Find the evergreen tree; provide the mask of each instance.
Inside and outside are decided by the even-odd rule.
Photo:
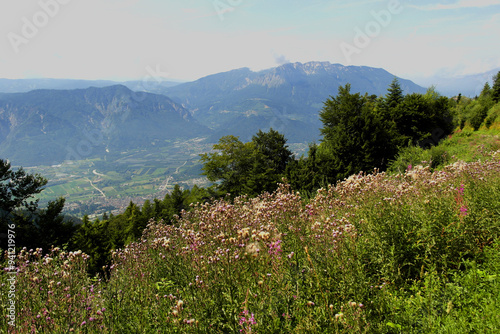
[[[492,92],[492,90],[490,84],[487,82],[486,82],[481,92],[480,97],[487,97],[491,96]]]
[[[72,220],[65,220],[65,218],[62,214],[64,207],[65,199],[61,197],[56,200],[48,203],[47,208],[40,210],[34,223],[36,230],[37,228],[38,240],[37,242],[41,248],[48,250],[52,246],[61,246],[69,243],[76,230]]]
[[[366,96],[362,96],[358,93],[354,94],[349,93],[351,87],[348,83],[345,87],[339,87],[338,97],[332,97],[326,101],[319,117],[325,126],[320,130],[323,137],[319,153],[323,160],[330,160],[332,169],[327,176],[328,180],[338,180],[363,170],[367,171],[376,168],[385,168],[387,163],[387,157],[391,157],[395,154],[390,133],[385,126],[382,116],[373,110]]]
[[[111,250],[115,248],[124,247],[121,243],[113,244],[113,230],[110,221],[101,221],[97,219],[93,222],[90,221],[87,215],[85,215],[82,223],[72,239],[72,248],[80,250],[90,256],[88,263],[88,272],[92,275],[103,271],[103,266],[108,265],[111,261]]]
[[[404,96],[403,91],[397,78],[395,77],[391,83],[388,89],[388,93],[386,94],[385,101],[385,107],[390,110],[394,110],[403,100]]]
[[[491,93],[493,101],[497,103],[500,102],[500,70],[495,76],[493,79],[493,82],[492,93]]]
[[[436,95],[435,91],[432,91],[426,95],[416,94],[406,95],[403,101],[398,107],[396,111],[396,125],[400,135],[399,142],[402,146],[408,142],[417,143],[421,145],[428,143],[435,146],[440,139],[452,132],[453,120],[450,110],[448,98]]]
[[[329,180],[328,175],[333,175],[332,171],[329,172],[329,165],[328,161],[323,161],[318,152],[319,146],[314,143],[309,145],[309,148],[307,157],[301,157],[297,160],[293,160],[287,167],[286,173],[286,177],[292,188],[306,193],[306,196],[311,195],[316,190],[327,185],[327,184],[336,181],[333,179]]]

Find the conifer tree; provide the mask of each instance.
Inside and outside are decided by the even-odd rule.
[[[387,158],[391,156],[396,152],[392,152],[392,138],[384,123],[383,118],[373,110],[366,96],[362,96],[358,93],[350,94],[350,83],[343,87],[339,87],[338,95],[327,100],[320,114],[320,118],[324,125],[321,131],[323,138],[319,149],[324,159],[330,159],[333,171],[329,172],[328,178],[338,180],[363,170],[367,171],[376,168],[386,168]]]
[[[385,101],[386,108],[390,109],[394,109],[396,107],[402,102],[404,97],[403,92],[403,91],[397,78],[395,77],[391,83],[388,89],[388,93],[386,94]]]
[[[497,103],[500,102],[500,70],[493,79],[492,95],[493,101]]]

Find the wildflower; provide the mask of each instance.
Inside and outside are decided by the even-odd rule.
[[[467,214],[467,208],[464,206],[463,205],[460,209],[460,211],[461,215],[466,216]]]
[[[314,302],[310,301],[308,301],[307,304],[307,306],[313,306],[316,304]]]
[[[246,248],[247,253],[255,255],[257,255],[259,252],[260,251],[259,246],[257,243],[251,243],[247,245]]]
[[[182,308],[183,305],[183,301],[181,300],[180,299],[177,303],[177,308]]]

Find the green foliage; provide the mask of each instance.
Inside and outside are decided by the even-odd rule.
[[[213,148],[219,152],[212,153],[206,153],[201,156],[203,175],[206,175],[209,180],[213,182],[221,182],[217,187],[220,192],[239,194],[243,193],[244,189],[245,179],[250,173],[253,147],[251,143],[244,144],[236,136],[225,136],[220,139],[218,144],[215,144]]]
[[[411,142],[423,146],[433,145],[437,144],[442,137],[452,132],[451,123],[452,119],[449,110],[448,103],[448,99],[444,97],[436,97],[436,94],[431,93],[427,95],[414,94],[406,95],[403,101],[394,111],[396,125],[400,136],[399,141],[402,145]]]
[[[394,78],[394,79],[388,89],[388,92],[385,99],[383,100],[385,108],[391,110],[389,109],[394,109],[403,101],[404,97],[403,91],[401,87],[397,78]]]
[[[500,102],[500,70],[493,79],[493,85],[491,93],[492,98],[496,103]]]
[[[324,125],[321,131],[324,140],[320,146],[320,152],[325,155],[330,162],[332,173],[329,177],[329,182],[333,182],[363,170],[370,170],[374,168],[386,168],[387,156],[396,153],[390,130],[385,125],[382,115],[374,111],[368,97],[350,93],[350,85],[348,84],[344,87],[339,87],[338,95],[327,100],[323,109],[320,113],[320,118]]]
[[[260,131],[247,143],[242,143],[236,136],[223,136],[213,148],[218,152],[201,154],[203,174],[211,181],[216,183],[216,188],[220,194],[230,193],[233,197],[244,194],[254,196],[264,191],[271,192],[276,189],[277,185],[284,173],[288,164],[292,161],[292,154],[286,144],[286,140],[284,136],[271,128],[267,133]]]
[[[289,182],[293,189],[300,191],[304,195],[310,195],[318,189],[328,185],[328,179],[326,171],[330,169],[328,158],[326,159],[319,153],[317,144],[314,143],[309,145],[308,157],[301,157],[297,160],[293,160],[287,167],[286,172],[286,180]]]
[[[429,149],[424,149],[418,146],[411,145],[401,149],[395,158],[389,163],[388,171],[392,173],[402,173],[409,169],[418,165],[428,166],[433,170],[442,168],[447,164],[461,161],[470,162],[479,159],[485,159],[489,158],[489,152],[499,150],[500,148],[500,140],[498,135],[498,131],[493,130],[485,131],[474,131],[459,131]]]
[[[22,207],[33,211],[37,207],[37,202],[33,200],[29,201],[33,196],[41,192],[48,181],[39,174],[27,174],[21,167],[16,171],[11,170],[11,165],[8,161],[0,159],[0,218],[4,219],[9,214],[16,209]]]
[[[16,232],[15,244],[19,249],[23,247],[34,248],[40,247],[47,250],[53,246],[60,246],[67,245],[75,229],[73,221],[65,218],[62,214],[65,202],[64,198],[58,198],[57,200],[49,202],[46,208],[42,209],[38,209],[38,201],[33,199],[33,196],[41,192],[48,181],[39,174],[27,174],[22,167],[16,171],[12,171],[10,163],[0,159],[0,229],[5,232],[7,229],[7,225],[15,227],[8,229]],[[2,243],[2,248],[6,248],[7,243]]]
[[[483,123],[483,122],[486,118],[488,114],[488,107],[483,105],[477,104],[471,109],[470,113],[471,113],[469,121],[474,130],[477,131]]]
[[[490,87],[489,83],[486,82],[480,96],[473,99],[461,99],[457,101],[454,107],[455,126],[459,127],[461,129],[468,127],[470,127],[474,130],[478,130],[482,127],[489,128],[493,127],[496,128],[498,127],[496,119],[498,115],[498,105],[499,99],[495,97],[495,89]],[[497,80],[498,74],[494,80]],[[497,86],[497,88],[500,84],[500,82]]]
[[[350,93],[350,84],[339,88],[338,95],[327,100],[320,114],[320,118],[324,125],[320,132],[323,136],[321,146],[310,149],[309,158],[302,158],[294,165],[287,174],[294,189],[310,192],[319,188],[321,182],[334,183],[360,171],[369,171],[375,169],[384,170],[388,167],[389,161],[393,160],[401,147],[405,147],[410,143],[424,147],[429,147],[435,145],[453,130],[451,102],[447,98],[440,96],[432,86],[425,95],[419,94],[404,95],[396,77],[389,87],[385,97],[370,96]],[[441,157],[435,151],[434,158]]]

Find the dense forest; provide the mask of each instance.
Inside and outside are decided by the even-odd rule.
[[[453,98],[447,98],[439,95],[433,87],[424,94],[415,94],[404,95],[398,80],[394,79],[385,96],[351,93],[349,84],[339,87],[337,96],[328,98],[319,114],[322,123],[320,143],[310,143],[307,156],[297,157],[289,150],[285,136],[272,129],[267,132],[260,131],[254,135],[251,141],[244,143],[234,136],[224,136],[213,148],[215,152],[202,154],[203,174],[214,184],[208,188],[181,189],[178,185],[162,199],[147,200],[141,207],[131,202],[124,212],[118,215],[105,215],[91,222],[86,215],[80,224],[76,224],[74,218],[63,216],[64,198],[56,199],[45,208],[41,208],[29,198],[42,191],[47,181],[43,176],[27,174],[23,169],[13,171],[8,161],[0,160],[0,202],[1,228],[4,232],[9,224],[16,224],[16,248],[41,248],[47,253],[51,247],[60,247],[67,250],[80,250],[89,255],[89,274],[101,273],[111,261],[111,250],[121,248],[139,239],[151,220],[172,224],[185,211],[189,211],[198,203],[212,203],[220,199],[232,200],[239,196],[255,197],[265,192],[272,193],[284,181],[295,191],[299,191],[304,198],[312,198],[319,188],[334,184],[360,172],[383,171],[404,171],[421,152],[430,152],[430,167],[435,168],[447,162],[441,151],[433,151],[433,147],[454,132],[493,128],[498,128],[500,121],[500,71],[494,79],[493,87],[486,83],[480,95],[471,99],[459,95]],[[1,242],[4,250],[8,244]]]

